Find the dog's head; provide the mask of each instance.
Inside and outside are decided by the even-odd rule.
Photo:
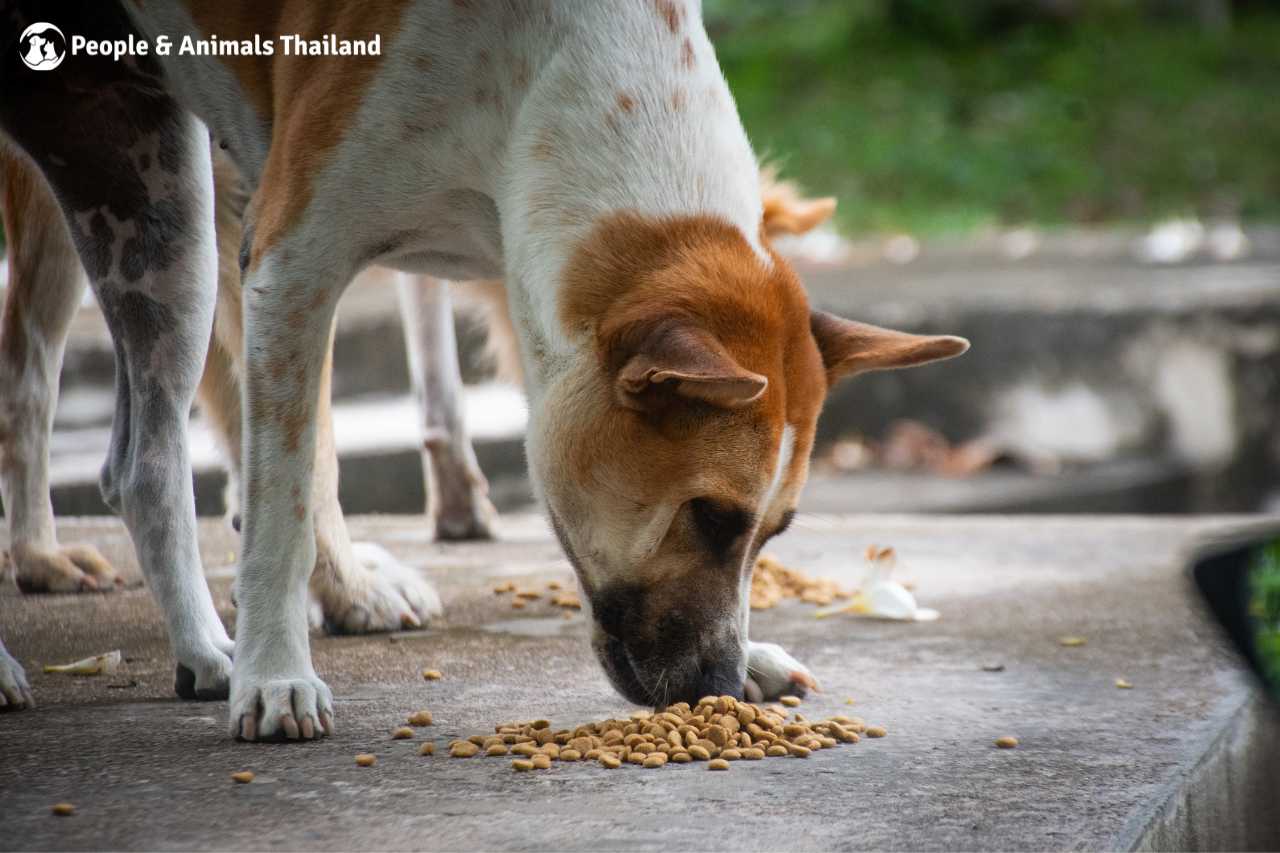
[[[594,622],[594,649],[616,688],[634,702],[660,704],[712,694],[742,695],[751,570],[760,547],[789,524],[805,479],[819,413],[831,383],[859,372],[916,365],[957,355],[968,347],[962,338],[907,335],[811,311],[799,280],[784,259],[760,256],[733,226],[708,218],[650,220],[622,215],[599,225],[567,267],[560,313],[570,336],[588,342],[584,355],[545,387],[531,418],[529,457],[552,522],[586,592]]]

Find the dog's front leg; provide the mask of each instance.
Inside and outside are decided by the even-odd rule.
[[[8,652],[2,640],[0,640],[0,710],[20,710],[24,708],[34,707],[35,703],[22,666]]]
[[[237,581],[239,615],[229,721],[232,735],[248,740],[275,738],[314,738],[332,731],[333,703],[329,689],[313,670],[308,637],[308,581],[317,555],[313,522],[313,489],[317,409],[336,300],[356,270],[319,255],[305,236],[257,233],[245,282],[244,309],[246,364],[243,497],[243,557]],[[268,182],[259,190],[271,198],[273,189]],[[276,244],[264,254],[264,240]]]
[[[423,464],[427,498],[427,513],[434,521],[437,537],[444,540],[493,539],[496,511],[487,497],[488,483],[477,462],[463,414],[463,387],[453,324],[453,312],[448,283],[435,278],[401,273],[397,279],[410,372],[423,430]]]
[[[745,690],[747,698],[752,701],[771,701],[788,694],[804,697],[808,691],[818,689],[817,681],[808,669],[777,644],[748,641],[748,680]]]

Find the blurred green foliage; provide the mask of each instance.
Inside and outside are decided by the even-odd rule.
[[[1270,543],[1260,552],[1250,577],[1252,597],[1250,607],[1256,626],[1255,645],[1266,680],[1280,696],[1280,541]]]
[[[754,146],[813,193],[838,195],[840,223],[851,231],[965,232],[992,225],[1142,222],[1172,215],[1237,216],[1251,220],[1280,218],[1280,3],[1211,0],[704,0],[704,16]],[[1230,12],[1229,24],[1196,13],[1215,8]]]

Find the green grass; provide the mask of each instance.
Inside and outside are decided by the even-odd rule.
[[[814,0],[778,5],[763,2],[755,14],[739,0],[708,0],[708,16],[717,50],[756,150],[777,160],[811,192],[839,196],[841,225],[854,232],[903,230],[930,235],[1014,224],[1062,225],[1146,221],[1172,215],[1238,215],[1248,220],[1280,220],[1280,17],[1276,15],[1239,18],[1230,33],[1211,35],[1191,26],[1129,17],[1085,19],[1067,27],[1023,26],[996,37],[919,38],[866,12],[867,4],[848,0]]]
[[[1265,679],[1280,697],[1280,540],[1267,545],[1259,555],[1250,577],[1252,592],[1250,609],[1256,625],[1255,646]]]

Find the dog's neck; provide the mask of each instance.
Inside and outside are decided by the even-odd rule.
[[[583,4],[574,25],[549,55],[520,108],[507,151],[507,168],[499,197],[507,283],[520,331],[529,392],[536,400],[547,381],[574,364],[589,346],[582,331],[566,328],[561,315],[564,267],[600,222],[622,211],[654,218],[708,214],[732,224],[767,264],[767,256],[760,244],[761,207],[758,166],[705,32],[697,4],[659,1],[653,3]]]

